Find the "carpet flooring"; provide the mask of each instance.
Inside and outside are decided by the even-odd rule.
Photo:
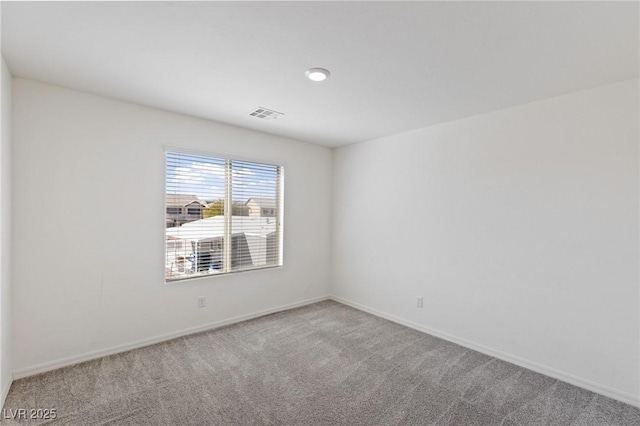
[[[3,412],[4,424],[32,424],[47,423],[39,420],[19,421],[6,419],[14,409],[56,408],[57,418],[50,423],[64,425],[459,425],[635,425],[640,425],[640,411],[636,408],[331,301],[326,301],[304,307],[114,355],[15,381],[10,390]]]

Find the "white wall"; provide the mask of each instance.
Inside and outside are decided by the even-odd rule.
[[[14,150],[14,234],[14,369],[17,377],[105,352],[109,349],[215,323],[329,295],[331,150],[317,146],[112,100],[26,80],[14,78]],[[220,276],[166,285],[164,279],[164,144],[209,152],[235,155],[285,165],[284,264],[282,268]],[[197,309],[197,296],[207,297],[207,308]]]
[[[639,265],[638,80],[636,79],[338,149],[334,153],[332,261],[334,272],[333,293],[339,298],[482,350],[633,403],[638,404],[639,390]],[[416,296],[424,296],[424,309],[416,308]]]
[[[2,57],[1,82],[0,95],[1,99],[0,148],[0,407],[4,405],[4,400],[12,381],[12,363],[11,359],[12,343],[11,280],[11,240],[12,236],[11,221],[12,171],[11,154],[11,122],[12,100],[12,77]]]
[[[333,293],[343,300],[624,400],[637,402],[640,349],[638,210],[638,83],[637,79],[339,149],[333,154],[333,205],[331,209],[331,151],[316,146],[15,78],[13,82],[13,178],[14,234],[13,271],[14,372],[24,375],[175,333],[325,296],[333,262]],[[286,166],[285,267],[167,285],[163,281],[164,175],[163,148],[164,144],[273,162]],[[208,308],[197,309],[198,295],[207,296]],[[424,296],[424,309],[415,308],[415,296]],[[79,199],[91,206],[80,211]]]

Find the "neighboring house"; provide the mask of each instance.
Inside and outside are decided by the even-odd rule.
[[[185,223],[201,219],[202,217],[202,210],[208,204],[198,199],[197,195],[181,194],[166,194],[166,227],[172,227],[179,226]]]
[[[224,216],[218,215],[185,224],[179,227],[166,229],[166,268],[167,278],[200,272],[209,273],[213,270],[219,270],[222,266],[222,257],[225,220]],[[275,220],[268,218],[233,216],[231,222],[232,236],[231,259],[231,269],[235,270],[264,265],[277,265],[278,256]]]
[[[207,208],[211,209],[206,216],[215,216],[224,214],[224,202],[221,200],[217,200],[207,205]],[[249,208],[244,203],[240,202],[234,202],[232,205],[232,216],[249,216]]]
[[[275,199],[269,198],[249,198],[245,205],[250,209],[248,215],[252,217],[276,217],[276,203]]]
[[[249,216],[249,206],[248,206],[244,203],[238,202],[234,202],[232,206],[232,215],[235,216]]]

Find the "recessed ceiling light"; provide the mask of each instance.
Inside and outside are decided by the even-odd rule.
[[[311,68],[306,71],[305,75],[311,80],[315,82],[319,82],[323,81],[329,77],[331,73],[327,70],[322,68]]]

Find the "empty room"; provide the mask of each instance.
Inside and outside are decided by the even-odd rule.
[[[449,1],[0,2],[1,39],[0,220],[0,423],[80,425],[640,425],[640,3],[636,1]]]

